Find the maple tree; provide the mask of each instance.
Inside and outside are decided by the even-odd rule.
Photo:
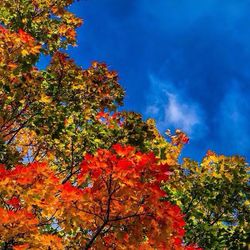
[[[223,155],[218,155],[209,150],[200,164],[190,159],[185,159],[179,170],[175,170],[175,177],[164,186],[168,194],[168,199],[180,206],[185,214],[186,228],[187,232],[185,242],[196,242],[202,247],[206,249],[247,249],[249,226],[249,183],[249,168],[243,157],[235,156],[228,157]]]
[[[0,172],[0,210],[2,217],[0,221],[0,241],[4,249],[82,249],[95,248],[139,249],[191,249],[197,246],[184,246],[194,242],[206,249],[218,249],[222,248],[237,249],[243,246],[247,239],[249,208],[247,164],[243,158],[219,156],[209,151],[201,164],[187,159],[180,165],[179,158],[183,147],[190,139],[178,129],[172,136],[168,130],[167,136],[160,135],[152,118],[144,122],[140,114],[126,111],[118,112],[117,108],[123,103],[124,91],[118,81],[117,72],[109,70],[106,64],[95,62],[87,69],[82,69],[62,50],[76,43],[76,29],[83,21],[67,10],[73,0],[1,0],[0,5],[0,94],[0,160],[2,164]],[[46,69],[40,70],[35,67],[42,54],[50,54],[51,60]],[[186,233],[184,237],[184,220],[186,220]]]
[[[167,199],[180,207],[185,215],[185,219],[187,232],[184,239],[185,243],[195,242],[204,249],[247,249],[249,242],[249,216],[250,212],[249,195],[249,166],[243,157],[218,155],[212,151],[208,151],[201,163],[188,158],[183,158],[183,163],[179,163],[178,158],[184,145],[189,141],[184,133],[178,130],[175,135],[171,135],[169,130],[166,134],[171,139],[171,144],[155,129],[153,120],[149,120],[148,123],[153,125],[152,128],[157,137],[156,144],[152,144],[152,147],[160,159],[160,163],[166,163],[172,171],[168,182],[164,184],[164,189],[167,193]]]
[[[0,171],[0,208],[1,212],[0,225],[0,242],[4,248],[13,247],[13,249],[49,249],[137,249],[199,249],[195,246],[182,246],[182,239],[185,231],[183,227],[185,223],[180,208],[164,200],[165,192],[160,189],[161,182],[167,180],[170,173],[167,165],[159,164],[153,153],[146,153],[136,152],[134,147],[115,144],[111,150],[99,149],[95,155],[86,155],[81,165],[74,184],[67,182],[62,184],[52,169],[43,163],[32,163],[26,166],[19,165],[9,171],[2,165]]]

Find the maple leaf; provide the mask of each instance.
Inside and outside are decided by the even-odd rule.
[[[20,201],[18,197],[15,196],[13,197],[7,201],[5,202],[9,205],[10,205],[15,208],[19,208],[20,206]]]
[[[33,42],[34,40],[34,38],[27,33],[22,29],[20,29],[19,28],[18,33],[22,41],[25,43]]]
[[[13,246],[13,249],[16,250],[25,250],[29,248],[29,244],[20,244],[22,245],[17,245]]]
[[[130,166],[131,167],[133,165],[132,162],[125,159],[122,159],[118,161],[117,166],[119,169],[124,170],[128,170]]]

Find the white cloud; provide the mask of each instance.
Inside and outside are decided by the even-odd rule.
[[[173,94],[169,93],[167,93],[168,98],[168,102],[166,106],[165,107],[165,119],[170,123],[177,127],[179,127],[187,133],[192,135],[193,130],[196,125],[200,124],[200,119],[198,116],[197,112],[196,107],[189,104],[183,104],[179,101],[177,96]]]
[[[203,113],[199,105],[187,99],[184,90],[176,90],[173,84],[169,81],[163,81],[152,75],[149,76],[151,85],[150,89],[150,93],[148,95],[148,99],[146,111],[147,116],[155,118],[157,122],[158,126],[160,130],[164,130],[170,127],[177,129],[177,128],[182,130],[192,137],[200,137],[205,131],[206,127],[203,121]]]

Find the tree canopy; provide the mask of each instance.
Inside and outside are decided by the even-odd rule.
[[[134,112],[118,111],[118,107],[122,105],[125,93],[119,82],[117,73],[109,69],[105,63],[95,62],[87,69],[80,67],[64,52],[68,45],[76,45],[76,30],[83,22],[67,9],[73,0],[1,0],[0,5],[0,194],[0,246],[4,249],[198,249],[198,246],[207,249],[239,249],[246,248],[249,241],[247,234],[249,230],[249,198],[248,165],[243,157],[235,156],[228,157],[208,151],[201,163],[188,159],[180,160],[180,155],[183,147],[189,140],[186,134],[179,130],[172,134],[168,131],[161,136],[153,119],[144,120],[140,114]],[[35,67],[42,54],[51,55],[51,61],[44,71]]]

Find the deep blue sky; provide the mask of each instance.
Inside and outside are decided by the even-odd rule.
[[[106,62],[111,69],[119,71],[120,83],[125,89],[126,93],[124,109],[136,111],[142,113],[144,118],[151,117],[155,118],[159,129],[163,131],[168,128],[172,129],[179,128],[187,132],[191,138],[183,153],[184,156],[188,155],[199,161],[208,149],[227,155],[240,154],[250,159],[250,107],[249,103],[250,87],[250,0],[244,0],[82,0],[72,5],[70,9],[84,20],[84,24],[78,31],[78,47],[70,49],[70,54],[82,67],[88,67],[93,60]]]

